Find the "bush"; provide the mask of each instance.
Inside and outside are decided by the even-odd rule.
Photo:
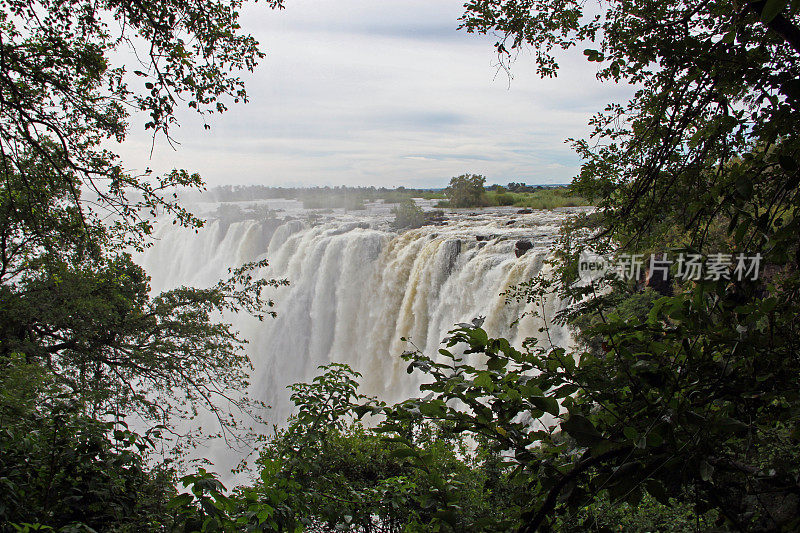
[[[37,365],[28,365],[13,356],[3,362],[0,375],[0,512],[0,531],[14,531],[13,525],[34,524],[58,529],[70,526],[70,530],[83,531],[87,527],[100,531],[133,531],[158,530],[171,521],[165,504],[173,490],[171,472],[161,469],[152,470],[145,467],[145,453],[153,446],[157,433],[142,437],[128,430],[122,421],[100,421],[86,415],[81,404],[60,393]]]
[[[396,229],[412,229],[420,227],[426,223],[427,217],[424,211],[410,198],[404,198],[397,206],[392,209],[392,212],[395,216],[392,226]]]
[[[497,205],[502,206],[510,206],[515,204],[515,198],[510,194],[505,192],[503,193],[499,193],[495,195],[495,201]]]

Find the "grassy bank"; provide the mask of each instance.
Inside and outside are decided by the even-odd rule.
[[[558,188],[544,188],[531,192],[516,193],[512,192],[499,193],[495,191],[491,191],[487,193],[491,205],[512,205],[517,207],[537,209],[550,209],[562,207],[570,207],[592,205],[589,201],[579,196],[572,194],[568,187],[560,187]]]
[[[510,206],[534,209],[551,209],[563,207],[571,207],[593,205],[587,199],[573,194],[568,187],[539,188],[531,192],[517,192],[490,190],[486,192],[481,203],[470,207],[503,206]],[[436,205],[442,208],[451,207],[449,201],[443,200]]]

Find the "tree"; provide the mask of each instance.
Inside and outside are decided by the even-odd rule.
[[[52,503],[86,489],[82,476],[107,470],[111,486],[135,481],[149,475],[145,469],[116,471],[131,456],[121,453],[106,423],[135,413],[152,425],[167,424],[205,408],[217,415],[224,435],[238,437],[223,401],[248,409],[248,400],[239,394],[246,388],[248,361],[242,349],[244,341],[230,326],[213,318],[220,313],[245,311],[261,318],[272,313],[262,290],[285,282],[260,279],[255,272],[266,263],[244,265],[214,287],[179,289],[151,296],[146,273],[131,260],[130,251],[147,246],[156,216],[169,215],[176,223],[197,228],[203,223],[175,202],[177,186],[202,187],[199,175],[176,169],[163,176],[131,174],[112,150],[115,141],[123,141],[132,113],[150,115],[145,128],[169,142],[177,108],[185,104],[204,116],[223,112],[229,103],[248,100],[237,71],[253,69],[262,54],[253,38],[238,31],[240,0],[186,2],[92,2],[77,0],[56,3],[35,1],[6,3],[0,16],[0,356],[0,374],[44,374],[48,389],[33,391],[17,425],[4,426],[4,457],[2,477],[16,486],[0,492],[0,509],[28,504],[12,517],[63,524]],[[66,475],[58,483],[36,485],[45,469],[35,454],[50,453],[53,468]],[[7,393],[0,398],[0,413],[19,406],[22,398]],[[114,63],[131,51],[140,63],[134,68]],[[132,494],[123,490],[118,501],[112,486],[104,501],[121,503]],[[78,517],[85,524],[102,524],[105,519],[100,514]],[[63,453],[52,442],[79,448],[76,454]],[[41,506],[36,498],[42,486],[46,495]],[[67,407],[52,398],[72,398]],[[281,0],[273,0],[268,6],[282,8]],[[42,433],[27,431],[39,425]],[[85,510],[98,511],[94,502]]]
[[[146,467],[142,451],[152,449],[159,439],[157,430],[141,436],[130,431],[121,419],[101,421],[84,416],[81,404],[61,394],[53,379],[38,366],[16,361],[13,366],[5,366],[0,381],[0,467],[2,493],[0,497],[0,531],[16,531],[11,525],[37,524],[60,530],[85,530],[86,526],[95,529],[122,531],[157,530],[173,523],[165,505],[174,491],[170,466]]]
[[[449,186],[445,190],[445,194],[451,207],[477,207],[487,205],[486,195],[484,187],[486,179],[482,175],[468,174],[464,174],[459,176],[451,178]]]
[[[0,354],[23,353],[29,362],[37,361],[56,373],[63,384],[98,409],[113,398],[163,411],[165,404],[150,396],[154,392],[188,391],[205,400],[244,384],[242,342],[229,327],[212,323],[213,311],[244,309],[263,317],[261,289],[278,283],[255,279],[246,268],[235,271],[231,280],[205,290],[183,288],[150,299],[145,272],[131,262],[126,246],[147,247],[154,216],[171,212],[177,223],[197,227],[203,224],[164,193],[177,186],[201,186],[200,176],[176,169],[164,176],[132,176],[104,142],[124,139],[131,111],[150,114],[145,128],[168,139],[181,100],[204,116],[226,110],[226,100],[247,101],[246,91],[234,72],[253,68],[262,54],[251,36],[240,34],[237,19],[241,2],[203,1],[195,4],[152,2],[97,3],[74,0],[57,4],[35,1],[9,4],[0,16],[0,155],[3,187],[0,193],[0,310],[3,320]],[[112,63],[126,49],[140,52],[132,81],[127,66]],[[271,1],[271,8],[282,8],[281,1]]]
[[[199,186],[199,176],[176,170],[162,177],[130,175],[114,153],[100,146],[103,139],[122,141],[131,110],[151,116],[145,128],[168,137],[176,122],[174,111],[182,100],[204,116],[226,110],[226,100],[247,101],[243,83],[233,73],[239,69],[251,70],[262,55],[253,37],[240,34],[237,19],[241,1],[223,2],[210,0],[197,3],[107,2],[99,4],[77,0],[57,4],[33,1],[9,4],[0,16],[2,101],[0,105],[0,144],[5,180],[19,173],[22,188],[7,187],[7,191],[19,191],[14,205],[20,210],[32,210],[37,199],[36,180],[26,178],[31,164],[43,165],[53,182],[63,188],[65,197],[88,223],[96,222],[97,210],[111,210],[116,217],[113,234],[125,242],[137,242],[150,231],[150,223],[139,215],[154,210],[174,213],[182,223],[199,222],[177,205],[157,193],[175,185]],[[139,68],[129,72],[128,66],[112,64],[112,55],[138,50]],[[80,201],[81,189],[98,197],[97,202]],[[283,7],[279,0],[268,2],[273,9]],[[136,75],[135,81],[127,81],[129,73]]]

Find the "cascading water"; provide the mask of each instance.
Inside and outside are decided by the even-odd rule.
[[[421,377],[406,373],[406,364],[399,356],[407,347],[400,337],[409,337],[417,348],[434,355],[442,339],[454,324],[485,316],[484,327],[490,335],[506,337],[519,347],[526,337],[540,336],[541,318],[530,315],[514,323],[523,313],[535,310],[533,304],[507,301],[501,293],[549,268],[545,261],[560,223],[572,210],[538,211],[527,215],[501,209],[462,214],[449,213],[447,223],[399,233],[390,231],[388,209],[377,204],[361,214],[334,212],[323,218],[300,209],[298,204],[281,200],[282,218],[271,216],[209,218],[209,224],[197,233],[165,224],[157,232],[157,243],[139,258],[151,277],[154,292],[182,285],[207,286],[226,276],[228,268],[266,257],[271,265],[259,275],[271,278],[287,278],[291,284],[268,295],[276,301],[277,318],[261,322],[244,315],[227,317],[249,342],[248,354],[254,364],[250,395],[273,406],[265,418],[280,426],[290,413],[287,385],[315,377],[319,365],[335,362],[346,363],[363,374],[361,392],[392,402],[417,395]],[[223,445],[212,447],[205,452],[221,472],[240,460]],[[550,329],[550,341],[563,346],[570,342],[568,332],[557,327]],[[533,248],[519,258],[514,253],[515,243],[522,238],[531,242]],[[551,318],[561,303],[552,299],[545,304],[545,313]]]

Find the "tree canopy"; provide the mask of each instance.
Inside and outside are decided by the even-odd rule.
[[[60,527],[155,527],[169,492],[169,467],[161,475],[146,465],[143,453],[167,442],[152,434],[138,436],[125,429],[125,417],[137,416],[161,434],[174,433],[176,417],[191,417],[204,408],[216,414],[225,437],[242,437],[222,404],[228,400],[247,410],[248,361],[239,334],[217,318],[221,313],[243,311],[262,318],[272,312],[262,290],[282,283],[253,275],[264,263],[243,265],[213,287],[183,287],[158,295],[150,294],[148,276],[129,255],[147,246],[157,217],[171,217],[175,223],[196,228],[203,223],[176,202],[177,186],[201,187],[200,176],[178,168],[162,176],[129,173],[113,148],[125,138],[132,115],[146,114],[155,142],[169,142],[177,108],[186,105],[206,117],[248,98],[238,72],[252,69],[263,54],[252,37],[241,32],[238,21],[241,2],[59,1],[4,1],[0,17],[0,368],[2,375],[0,457],[0,530],[24,523]],[[121,63],[128,53],[137,60],[135,65]],[[272,8],[283,7],[278,0],[267,3]]]
[[[213,395],[239,388],[246,382],[242,341],[229,327],[213,323],[212,312],[242,309],[263,316],[261,290],[273,281],[257,280],[244,268],[232,273],[232,278],[208,289],[183,288],[151,298],[146,274],[132,262],[128,251],[146,246],[156,216],[171,214],[177,223],[197,227],[203,224],[175,201],[175,186],[200,187],[200,176],[176,169],[163,176],[131,174],[110,147],[125,138],[131,114],[144,113],[151,117],[144,128],[154,131],[154,141],[169,138],[177,107],[185,104],[204,116],[225,111],[228,101],[246,101],[247,95],[237,72],[252,69],[263,54],[252,37],[239,31],[238,16],[241,2],[76,2],[6,2],[0,15],[0,156],[3,184],[0,194],[0,310],[3,334],[0,345],[4,358],[17,352],[52,369],[66,386],[98,407],[113,398],[146,406],[151,416],[166,405],[150,396],[158,391],[171,395],[189,394],[185,400],[210,400]],[[138,66],[118,63],[127,50],[136,55]],[[271,8],[283,7],[279,1],[269,2]]]
[[[487,205],[486,196],[484,187],[486,179],[483,176],[474,174],[465,174],[451,178],[449,185],[445,190],[445,194],[451,207],[478,207]]]

